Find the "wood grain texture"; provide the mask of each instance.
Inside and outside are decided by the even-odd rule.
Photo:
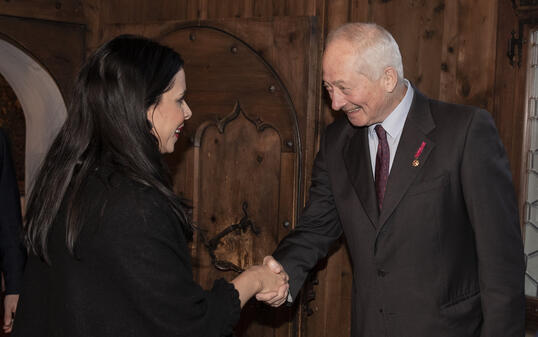
[[[79,69],[85,57],[85,35],[84,26],[76,24],[55,22],[12,17],[0,15],[0,38],[6,38],[32,57],[48,71],[57,84],[67,105],[71,98],[71,89],[75,80]],[[65,48],[66,44],[70,48]]]
[[[176,29],[187,22],[198,23],[207,20],[219,21],[219,29],[242,32],[241,39],[248,41],[254,52],[265,59],[290,94],[291,102],[297,113],[297,126],[300,136],[302,160],[299,164],[293,158],[293,152],[281,153],[280,170],[294,170],[302,174],[301,189],[297,194],[280,195],[276,235],[280,238],[288,231],[281,224],[288,217],[294,224],[299,212],[293,201],[301,205],[306,201],[312,165],[323,129],[340,113],[330,110],[330,101],[321,87],[321,49],[327,32],[348,21],[373,21],[387,28],[399,43],[403,59],[405,76],[428,96],[446,101],[479,106],[487,109],[492,113],[509,156],[517,192],[521,195],[525,156],[523,152],[524,106],[524,73],[508,65],[505,53],[510,31],[518,26],[510,0],[228,0],[82,0],[13,0],[0,2],[0,15],[86,25],[86,52],[90,52],[107,39],[127,31],[157,38]],[[299,315],[297,321],[299,335],[303,331],[307,336],[344,335],[349,329],[349,317],[345,315],[346,292],[351,283],[350,265],[344,248],[340,248],[327,259],[318,275],[319,285],[313,287],[318,295],[311,305],[319,309],[310,317]],[[201,197],[193,192],[194,178],[200,169],[191,144],[185,138],[177,153],[168,158],[177,184],[176,189],[188,198],[195,199]],[[62,60],[51,61],[64,90],[71,70],[61,70]],[[280,190],[289,184],[298,184],[292,176],[279,181]],[[256,95],[245,110],[256,111]],[[287,18],[290,22],[273,25],[271,19]],[[230,76],[230,82],[246,90],[237,78]],[[38,36],[39,24],[25,34]],[[317,16],[313,21],[299,22],[303,16]],[[215,93],[210,99],[221,103],[223,96]],[[281,133],[281,142],[291,139],[291,134]],[[270,82],[250,90],[261,91]],[[58,30],[59,37],[72,38]],[[229,110],[234,104],[226,102],[225,107]],[[272,124],[278,119],[267,118]],[[240,21],[245,18],[252,21],[245,23]],[[187,67],[187,84],[190,81]],[[39,48],[47,48],[43,42]],[[218,109],[216,102],[211,108]]]
[[[18,17],[22,17],[55,21],[83,24],[88,22],[83,10],[83,5],[81,0],[68,0],[64,1],[50,0],[20,0],[12,1],[9,0],[0,2],[0,12],[2,15],[6,15]]]
[[[463,1],[446,2],[445,30],[444,45],[452,47],[453,53],[447,49],[445,53],[447,68],[446,77],[442,79],[443,84],[440,93],[440,98],[446,101],[477,106],[484,108],[490,111],[493,109],[493,90],[496,53],[497,11],[498,1],[480,0],[472,3]]]
[[[497,42],[497,53],[494,88],[494,105],[491,111],[494,118],[502,140],[509,156],[514,183],[520,204],[520,213],[523,217],[523,201],[526,199],[521,192],[524,188],[525,183],[522,179],[526,173],[524,164],[527,159],[523,149],[524,126],[526,118],[525,111],[525,75],[527,64],[527,55],[530,45],[526,42],[523,49],[524,56],[521,67],[511,66],[506,55],[508,41],[511,36],[511,31],[518,31],[518,19],[509,1],[499,1],[499,6]],[[528,42],[528,33],[525,38]]]

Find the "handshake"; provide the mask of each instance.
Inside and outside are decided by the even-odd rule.
[[[231,281],[239,293],[241,303],[241,307],[254,295],[256,295],[256,299],[274,307],[278,307],[284,303],[288,296],[289,285],[288,283],[289,277],[280,264],[271,256],[266,256],[263,261],[263,264],[250,267],[235,279]]]

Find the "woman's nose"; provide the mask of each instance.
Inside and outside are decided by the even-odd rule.
[[[184,113],[184,119],[187,120],[191,118],[192,116],[192,112],[190,108],[186,102],[185,101],[185,105],[183,113]]]

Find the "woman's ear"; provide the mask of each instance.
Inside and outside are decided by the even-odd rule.
[[[155,105],[153,105],[149,107],[146,112],[147,118],[151,125],[153,125],[152,120],[153,120],[153,116],[155,109]]]

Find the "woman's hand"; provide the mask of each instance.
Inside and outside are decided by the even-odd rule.
[[[287,283],[280,287],[277,292],[273,291],[266,291],[268,292],[261,291],[256,294],[256,299],[265,303],[270,306],[277,307],[281,305],[286,302],[288,298],[289,284]],[[266,256],[263,261],[263,265],[268,266],[273,273],[285,275],[284,276],[287,282],[289,278],[282,265],[271,256]]]
[[[4,318],[3,329],[4,333],[10,333],[12,329],[19,296],[18,294],[11,294],[5,295],[4,302]]]
[[[271,270],[266,264],[260,265],[252,266],[246,271],[250,271],[256,274],[256,278],[258,283],[256,294],[260,293],[264,293],[273,292],[277,293],[280,287],[284,285],[287,285],[288,277],[287,273],[276,273]]]
[[[240,275],[231,281],[239,293],[241,303],[241,307],[253,296],[259,293],[270,294],[274,294],[273,297],[280,293],[287,293],[288,285],[288,275],[283,271],[276,273],[266,264],[262,265],[256,265],[250,267]]]

